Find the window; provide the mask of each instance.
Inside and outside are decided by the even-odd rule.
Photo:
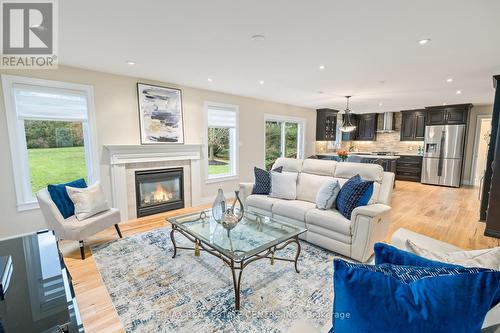
[[[98,180],[97,163],[93,163],[95,159],[94,139],[91,135],[92,119],[89,107],[92,103],[92,88],[87,86],[51,81],[12,76],[2,76],[9,134],[18,206],[18,210],[24,210],[38,207],[34,193],[50,184],[67,182],[75,179],[82,178],[91,183]]]
[[[280,157],[303,158],[304,146],[304,137],[305,119],[299,118],[293,118],[269,115],[265,115],[265,166],[266,170],[270,170],[276,159]]]
[[[214,103],[206,103],[207,145],[207,180],[225,178],[237,176],[238,172],[238,107],[236,106]]]

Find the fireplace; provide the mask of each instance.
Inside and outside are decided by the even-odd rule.
[[[136,197],[137,217],[142,217],[154,214],[177,209],[184,208],[183,170],[183,168],[167,168],[169,169],[145,170],[135,171],[136,193]]]

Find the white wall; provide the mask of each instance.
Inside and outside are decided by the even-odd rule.
[[[239,162],[240,179],[222,183],[202,184],[202,198],[210,198],[215,196],[217,188],[222,187],[226,193],[236,189],[239,181],[253,181],[253,166],[264,166],[264,113],[306,118],[305,147],[305,156],[313,154],[315,138],[315,110],[272,102],[181,86],[173,84],[110,74],[63,66],[56,70],[16,71],[1,71],[0,73],[92,85],[94,89],[97,126],[97,136],[101,168],[101,181],[110,198],[110,183],[108,157],[102,146],[108,144],[140,144],[136,85],[137,81],[165,86],[182,88],[185,134],[185,143],[203,143],[203,108],[206,101],[239,105],[240,115],[240,145]],[[3,95],[0,88],[0,213],[0,238],[38,230],[46,226],[39,210],[17,212],[8,138]],[[203,180],[205,173],[204,167],[201,171]]]

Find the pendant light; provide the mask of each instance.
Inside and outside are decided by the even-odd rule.
[[[349,100],[351,96],[345,96],[347,100],[346,101],[346,108],[344,112],[343,120],[340,129],[341,132],[351,132],[357,128],[353,125],[351,121],[351,111],[349,108]]]

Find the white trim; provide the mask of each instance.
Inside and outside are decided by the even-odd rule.
[[[298,147],[297,158],[303,159],[305,155],[305,146],[306,128],[307,122],[306,118],[298,117],[269,114],[265,113],[264,116],[264,137],[265,135],[265,130],[266,122],[270,121],[296,123],[298,124],[298,137],[297,139],[298,143]],[[266,143],[265,137],[264,138],[263,161],[262,165],[265,170]],[[282,156],[284,153],[285,141],[281,139],[281,148]],[[284,128],[282,125],[281,129],[282,131],[282,135],[283,137]]]
[[[239,179],[239,148],[240,144],[239,137],[239,106],[237,105],[206,101],[204,102],[203,123],[203,141],[202,158],[204,161],[204,179],[207,184],[211,183],[227,181]],[[213,176],[209,176],[208,171],[208,162],[209,164],[208,155],[208,110],[210,106],[217,108],[227,109],[227,111],[234,112],[236,116],[236,125],[234,129],[234,135],[230,135],[230,160],[232,172],[228,174],[224,174]]]
[[[94,183],[100,179],[99,174],[99,164],[97,140],[97,130],[95,120],[95,113],[93,87],[86,85],[19,76],[9,75],[1,75],[4,98],[9,139],[15,187],[16,191],[17,210],[21,211],[38,208],[38,204],[31,188],[30,181],[29,165],[24,126],[24,119],[20,119],[17,115],[12,88],[14,84],[22,84],[62,89],[83,92],[87,99],[87,120],[82,122],[84,129],[84,140],[87,177],[90,183]]]
[[[17,206],[17,210],[20,211],[25,211],[39,209],[39,205],[37,200],[23,203],[18,203]]]
[[[110,157],[110,164],[115,165],[133,163],[153,162],[179,160],[197,160],[201,158],[200,149],[201,145],[195,144],[189,144],[175,145],[166,144],[162,145],[103,145],[109,151]]]
[[[470,176],[468,181],[463,181],[464,184],[473,185],[473,186],[477,186],[480,184],[475,184],[475,177],[477,162],[477,157],[478,159],[477,153],[479,149],[480,140],[481,124],[482,120],[485,119],[492,119],[492,115],[480,114],[476,116],[476,124],[475,131],[474,144],[472,152],[473,156],[472,157],[472,163]]]
[[[229,175],[230,176],[219,176],[206,179],[205,182],[207,184],[223,182],[230,181],[238,180],[240,179],[238,175],[233,176]]]

